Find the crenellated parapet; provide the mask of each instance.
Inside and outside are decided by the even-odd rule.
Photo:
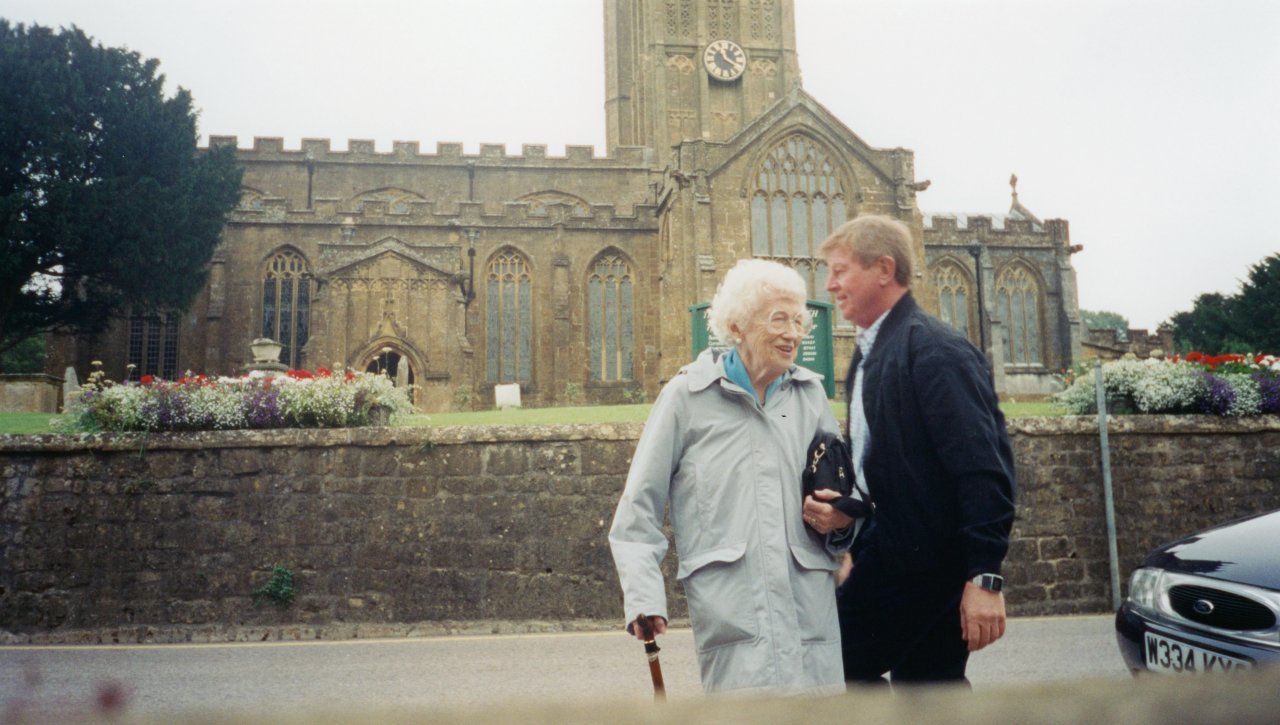
[[[499,212],[482,202],[464,201],[438,204],[432,201],[411,201],[392,204],[384,200],[362,200],[352,205],[340,199],[316,198],[312,209],[294,209],[285,198],[256,198],[252,206],[236,208],[229,219],[232,224],[268,224],[365,226],[370,225],[447,227],[468,226],[543,229],[549,228],[627,230],[651,231],[657,228],[657,207],[652,204],[633,204],[630,214],[620,212],[614,204],[591,204],[587,207],[566,203],[504,202]]]
[[[923,215],[923,227],[927,244],[969,244],[977,237],[985,244],[1001,246],[1039,246],[1058,247],[1069,243],[1067,220],[1052,219],[1042,222],[1013,215],[999,214],[928,214]]]
[[[298,149],[286,149],[282,137],[254,137],[251,148],[240,148],[238,136],[209,136],[208,148],[230,146],[237,149],[237,158],[243,162],[263,161],[307,163],[364,163],[422,165],[490,164],[514,167],[528,166],[566,168],[588,165],[601,168],[646,168],[653,165],[652,150],[636,146],[621,146],[614,148],[613,155],[597,156],[593,145],[566,145],[564,156],[548,155],[546,145],[525,143],[520,154],[508,156],[505,144],[481,144],[477,154],[466,154],[460,142],[438,142],[435,153],[423,153],[418,142],[394,141],[390,152],[377,152],[373,140],[349,139],[345,151],[332,150],[331,139],[303,139]]]

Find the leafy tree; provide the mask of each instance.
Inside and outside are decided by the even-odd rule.
[[[1245,339],[1251,348],[1249,352],[1280,354],[1280,252],[1264,259],[1250,268],[1248,279],[1243,282],[1240,293],[1235,298],[1235,311],[1238,317],[1238,324],[1245,332]]]
[[[1088,329],[1109,329],[1116,330],[1119,334],[1119,340],[1126,341],[1129,324],[1128,319],[1118,313],[1107,311],[1095,311],[1080,309],[1080,316]]]
[[[19,374],[30,374],[43,372],[44,355],[44,342],[43,337],[29,337],[0,354],[0,372]]]
[[[1250,347],[1240,326],[1240,320],[1235,313],[1237,298],[1216,293],[1205,293],[1196,298],[1191,311],[1176,313],[1170,320],[1179,352],[1201,351],[1210,354],[1237,353],[1250,352]]]
[[[1280,349],[1280,254],[1273,254],[1252,266],[1237,295],[1203,294],[1196,298],[1192,310],[1175,314],[1170,320],[1181,352],[1196,350],[1212,354],[1257,352],[1277,354]]]
[[[53,330],[90,334],[104,329],[112,316],[131,308],[136,312],[186,308],[205,283],[206,269],[228,214],[238,198],[241,174],[231,147],[197,151],[196,115],[189,92],[180,88],[170,99],[163,96],[164,75],[157,75],[158,62],[122,48],[105,48],[74,27],[57,31],[35,25],[28,28],[0,20],[0,246],[0,353],[32,337]]]

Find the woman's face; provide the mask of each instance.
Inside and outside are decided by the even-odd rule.
[[[811,327],[810,317],[802,298],[787,296],[776,296],[765,300],[746,322],[744,329],[732,329],[742,341],[736,347],[754,384],[767,385],[793,365],[801,342]]]

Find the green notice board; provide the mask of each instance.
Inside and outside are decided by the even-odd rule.
[[[808,300],[806,306],[813,314],[815,326],[808,336],[803,339],[796,359],[796,363],[824,376],[823,384],[827,397],[831,399],[835,395],[832,323],[833,304],[815,300]],[[709,331],[706,314],[710,303],[698,303],[690,306],[692,326],[692,354],[693,358],[709,347],[729,347],[717,338]]]

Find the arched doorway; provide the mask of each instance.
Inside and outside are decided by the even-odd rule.
[[[390,346],[379,349],[365,367],[366,372],[387,375],[397,387],[406,387],[411,402],[415,402],[414,397],[415,373],[411,361],[405,356]]]

